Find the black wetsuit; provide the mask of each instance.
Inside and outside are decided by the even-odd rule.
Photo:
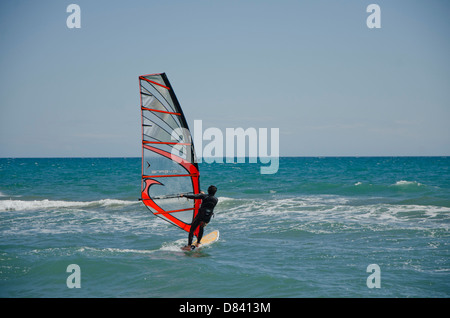
[[[189,247],[192,244],[193,236],[195,229],[199,226],[199,232],[197,238],[197,242],[200,242],[203,235],[203,226],[201,226],[203,222],[207,224],[210,220],[213,214],[214,208],[219,200],[213,195],[211,196],[207,194],[198,194],[196,195],[186,195],[184,196],[190,199],[201,199],[202,203],[199,209],[199,211],[192,223],[188,239],[188,243]]]

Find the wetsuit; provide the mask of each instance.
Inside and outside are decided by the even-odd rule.
[[[200,242],[203,235],[203,228],[202,223],[208,224],[213,214],[214,208],[219,200],[213,195],[211,196],[207,194],[198,194],[196,195],[186,195],[184,196],[190,199],[201,199],[202,203],[199,209],[199,211],[192,223],[188,239],[188,246],[192,245],[193,236],[195,229],[199,226],[199,232],[197,238],[197,242]]]

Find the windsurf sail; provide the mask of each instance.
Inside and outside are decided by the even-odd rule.
[[[200,200],[188,200],[184,198],[180,198],[180,194],[196,194],[200,192],[199,176],[200,176],[192,139],[186,119],[171,85],[165,73],[159,73],[139,76],[142,126],[142,173],[141,196],[142,202],[153,214],[178,227],[188,232],[200,206]]]

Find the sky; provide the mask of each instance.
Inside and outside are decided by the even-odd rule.
[[[138,75],[166,72],[192,130],[193,120],[202,120],[203,129],[217,127],[225,132],[225,128],[279,128],[279,154],[283,156],[450,156],[450,2],[443,0],[339,0],[266,0],[220,0],[112,1],[101,0],[39,1],[7,0],[0,3],[0,157],[138,157],[141,153],[141,126]],[[66,21],[70,14],[65,10],[72,2],[80,7],[81,28],[68,28]],[[374,3],[379,5],[381,28],[368,28],[366,7]]]

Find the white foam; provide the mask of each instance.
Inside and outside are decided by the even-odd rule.
[[[420,183],[415,181],[411,181],[399,180],[401,181],[397,181],[393,186],[410,186],[412,185],[420,186],[424,185]]]
[[[126,205],[137,204],[137,201],[128,201],[113,199],[104,199],[96,201],[80,202],[82,201],[73,201],[51,200],[46,199],[42,200],[27,201],[21,200],[0,200],[0,211],[22,211],[38,209],[59,208],[83,207],[87,207],[95,205],[106,206],[122,205]]]
[[[180,252],[182,247],[187,243],[187,238],[185,239],[180,239],[176,241],[172,242],[163,243],[163,244],[160,249],[161,251]]]
[[[334,222],[337,220],[340,222],[352,222],[368,224],[388,224],[400,226],[404,226],[408,228],[420,225],[425,227],[429,226],[431,227],[448,228],[449,226],[442,221],[450,212],[450,208],[434,206],[408,205],[399,205],[384,203],[379,203],[363,205],[354,205],[350,204],[348,199],[340,197],[319,195],[321,196],[316,196],[263,200],[242,200],[242,203],[235,206],[228,206],[223,212],[218,205],[218,212],[216,216],[218,220],[229,221],[231,226],[240,223],[235,221],[242,221],[247,222],[253,220],[258,220],[259,224],[288,221],[301,223],[306,222]]]
[[[101,248],[83,247],[79,249],[79,252],[92,251],[97,252],[120,253],[143,254],[152,254],[159,251],[181,252],[181,248],[186,244],[187,239],[180,239],[173,242],[169,242],[163,243],[159,249],[149,250],[134,249],[120,248]]]
[[[79,248],[75,251],[83,253],[85,252],[104,253],[124,253],[143,254],[150,254],[155,252],[155,250],[140,250],[136,249],[116,248],[97,248],[85,246]]]
[[[156,252],[153,250],[143,250],[129,249],[111,248],[106,248],[102,250],[114,253],[126,253],[143,254],[148,254]]]
[[[219,202],[227,201],[232,200],[236,200],[235,198],[225,197],[220,196],[222,197],[218,197]]]
[[[136,204],[139,202],[137,201],[129,201],[114,199],[101,199],[103,200],[89,202],[89,204],[97,204],[97,203],[103,206],[122,205],[129,205]]]

